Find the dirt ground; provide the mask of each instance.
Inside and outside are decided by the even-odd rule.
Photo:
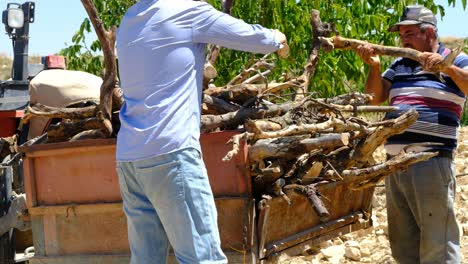
[[[376,189],[373,202],[373,227],[365,230],[360,230],[323,243],[315,248],[307,250],[300,256],[293,257],[281,262],[285,264],[302,264],[309,263],[314,264],[325,263],[323,264],[331,263],[335,264],[342,263],[364,263],[387,264],[396,263],[392,257],[389,245],[387,231],[387,224],[385,202],[385,190],[383,185],[379,185]],[[457,218],[460,226],[462,237],[461,243],[462,251],[462,263],[468,263],[468,209],[468,175],[463,175],[468,173],[468,127],[464,127],[460,130],[459,141],[459,145],[455,161],[456,165],[457,182],[456,203]]]

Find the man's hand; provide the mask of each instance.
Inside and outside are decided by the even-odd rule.
[[[288,56],[289,52],[289,45],[288,47],[286,36],[281,32],[277,30],[273,30],[274,35],[277,42],[278,41],[282,46],[277,50],[277,54],[282,58],[286,58]]]
[[[437,64],[443,65],[444,61],[444,59],[441,55],[437,53],[427,52],[423,52],[420,56],[421,61],[421,65],[425,71],[431,71],[435,65],[439,65]]]
[[[378,55],[376,55],[374,50],[371,45],[367,44],[363,45],[359,45],[356,50],[357,53],[365,63],[371,66],[380,66],[380,59]]]

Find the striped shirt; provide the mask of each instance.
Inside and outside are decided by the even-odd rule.
[[[406,58],[398,58],[392,64],[383,74],[383,78],[391,82],[391,87],[389,93],[390,105],[399,107],[399,111],[393,113],[387,114],[386,118],[394,118],[406,111],[413,108],[417,110],[419,114],[418,120],[407,129],[404,133],[392,137],[388,139],[386,146],[387,151],[391,154],[396,154],[402,147],[412,143],[431,142],[442,143],[444,146],[435,146],[430,148],[441,151],[453,151],[457,145],[457,132],[459,126],[465,100],[464,94],[449,76],[441,74],[439,78],[436,74],[430,72],[424,71],[421,65],[416,61]],[[461,53],[455,58],[454,65],[463,69],[468,69],[468,57],[465,53]],[[440,44],[438,51],[443,57],[447,56],[451,51]]]

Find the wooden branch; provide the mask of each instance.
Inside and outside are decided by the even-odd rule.
[[[395,57],[403,57],[411,59],[420,63],[422,63],[421,57],[422,53],[414,49],[408,48],[403,48],[373,44],[364,41],[353,39],[345,38],[338,35],[330,38],[319,37],[320,41],[322,45],[326,51],[330,51],[334,49],[352,50],[356,51],[358,46],[363,45],[369,45],[373,48],[376,55],[385,55]],[[434,65],[430,70],[434,72],[439,72],[452,65],[455,58],[459,53],[459,51],[446,57],[442,63]]]
[[[281,115],[288,111],[291,107],[293,103],[286,103],[281,105],[265,105],[261,107],[257,108],[241,108],[240,110],[221,115],[202,115],[201,120],[201,132],[207,132],[212,131],[216,129],[220,129],[235,128],[241,124],[248,119],[258,119],[276,116]]]
[[[394,135],[402,133],[412,124],[416,121],[419,115],[417,111],[412,109],[403,114],[397,118],[393,120],[393,126],[380,126],[375,129],[365,140],[361,141],[355,149],[347,164],[346,163],[345,168],[353,167],[362,162],[367,163],[368,159],[372,157],[372,153],[390,137]]]
[[[265,77],[272,73],[272,71],[270,70],[266,70],[266,71],[258,73],[255,75],[249,78],[242,82],[242,84],[251,84],[259,81],[262,80],[266,81]]]
[[[275,122],[272,122],[268,120],[263,120],[259,119],[261,120],[247,120],[244,124],[244,129],[251,133],[256,133],[256,134],[268,131],[277,131],[282,129],[281,125]]]
[[[259,72],[258,71],[258,70],[263,69],[271,69],[275,66],[273,64],[269,63],[266,62],[266,57],[270,55],[268,54],[262,58],[252,65],[252,66],[245,70],[243,70],[236,76],[230,81],[228,83],[226,86],[230,87],[229,86],[242,83],[242,82],[248,78],[250,74]]]
[[[329,105],[337,110],[344,112],[355,112],[359,113],[372,112],[382,112],[384,113],[397,111],[399,108],[395,106],[375,106],[371,105],[367,106],[361,106],[345,105],[347,106],[341,105],[331,104]]]
[[[119,111],[121,108],[124,102],[123,95],[123,93],[120,87],[115,87],[112,94],[112,111]]]
[[[335,148],[347,145],[349,144],[349,138],[352,136],[348,133],[344,133],[340,134],[332,134],[326,135],[316,138],[309,138],[303,139],[303,137],[287,137],[272,139],[266,139],[258,140],[255,144],[250,146],[249,151],[249,159],[255,162],[259,162],[266,158],[287,158],[292,159],[297,156],[320,148],[326,149],[327,148]]]
[[[328,104],[343,105],[348,105],[357,106],[368,105],[373,97],[371,95],[359,92],[350,92],[352,93],[348,93],[329,98],[318,99]]]
[[[238,84],[230,86],[218,87],[209,88],[204,91],[205,94],[223,99],[223,100],[235,102],[239,104],[243,104],[244,103],[253,97],[268,93],[277,93],[281,91],[289,88],[298,86],[296,82],[292,81],[287,81],[289,82],[281,83],[255,84]]]
[[[392,174],[400,170],[406,170],[410,165],[427,160],[438,155],[438,152],[422,152],[418,153],[403,153],[394,157],[386,162],[366,168],[347,170],[342,171],[341,176],[343,177],[343,181],[346,182],[355,183],[357,187],[360,182],[364,182],[376,177],[387,176]]]
[[[204,94],[203,97],[203,101],[202,110],[204,115],[209,114],[215,115],[224,114],[236,111],[240,109],[240,107],[236,105],[231,104],[219,98]]]
[[[59,108],[47,106],[37,103],[38,104],[31,105],[27,107],[27,110],[22,122],[27,123],[32,117],[37,116],[49,118],[56,118],[77,119],[89,118],[95,116],[96,116],[98,110],[97,106],[91,106],[79,108]]]
[[[305,186],[296,184],[291,184],[283,187],[285,191],[289,190],[293,190],[302,194],[306,196],[313,207],[313,208],[319,217],[321,222],[326,222],[330,219],[330,214],[325,206],[323,202],[319,197],[320,195],[313,184]]]
[[[249,136],[247,132],[244,132],[244,133],[236,135],[233,136],[227,143],[227,144],[232,143],[233,147],[233,149],[227,153],[225,157],[223,157],[222,161],[229,161],[235,156],[239,153],[240,150],[241,140],[247,140],[247,139]]]
[[[222,10],[224,13],[231,14],[231,9],[233,5],[234,1],[235,0],[222,0]]]
[[[16,135],[15,135],[8,137],[3,137],[5,138],[0,137],[0,163],[2,162],[4,158],[13,153],[17,153],[18,151],[17,141],[18,139]]]
[[[57,125],[50,125],[47,132],[48,136],[48,142],[58,142],[67,141],[74,136],[79,133],[88,130],[92,130],[99,129],[107,134],[107,129],[101,119],[94,117],[92,118],[83,119],[79,120],[75,120],[73,123],[69,120],[65,120]]]
[[[113,91],[116,86],[117,80],[117,65],[115,53],[115,40],[116,28],[115,26],[111,27],[109,31],[106,31],[92,0],[81,0],[82,3],[93,25],[94,29],[101,44],[104,60],[105,71],[101,88],[99,110],[104,119],[105,127],[109,130],[105,133],[109,136],[113,133],[111,121],[112,105]]]
[[[281,130],[277,131],[259,131],[254,133],[254,138],[259,139],[276,138],[281,137],[298,135],[307,134],[313,135],[317,133],[338,133],[356,131],[367,131],[366,127],[353,122],[346,122],[342,120],[335,118],[331,118],[327,121],[322,123],[313,124],[291,125]]]
[[[103,133],[101,129],[96,129],[92,130],[87,130],[79,133],[74,136],[69,140],[70,142],[88,139],[93,139],[106,138],[105,134]]]
[[[313,37],[314,39],[310,50],[308,59],[304,67],[303,74],[297,79],[301,84],[300,88],[297,89],[295,99],[293,100],[301,100],[304,96],[309,86],[310,78],[314,75],[319,59],[319,52],[321,44],[319,37],[328,37],[332,33],[336,31],[333,24],[326,23],[322,23],[320,16],[320,11],[316,10],[312,10],[311,15],[311,23],[313,31]]]

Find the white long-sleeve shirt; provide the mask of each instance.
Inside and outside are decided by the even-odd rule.
[[[168,153],[182,149],[192,147],[200,150],[199,138],[200,127],[203,70],[206,43],[217,44],[228,48],[259,53],[269,53],[277,50],[281,44],[276,41],[272,30],[256,25],[251,25],[218,11],[206,3],[188,0],[141,0],[128,10],[121,23],[117,33],[116,45],[119,62],[119,72],[125,102],[120,112],[121,127],[117,139],[117,161],[134,161]]]

